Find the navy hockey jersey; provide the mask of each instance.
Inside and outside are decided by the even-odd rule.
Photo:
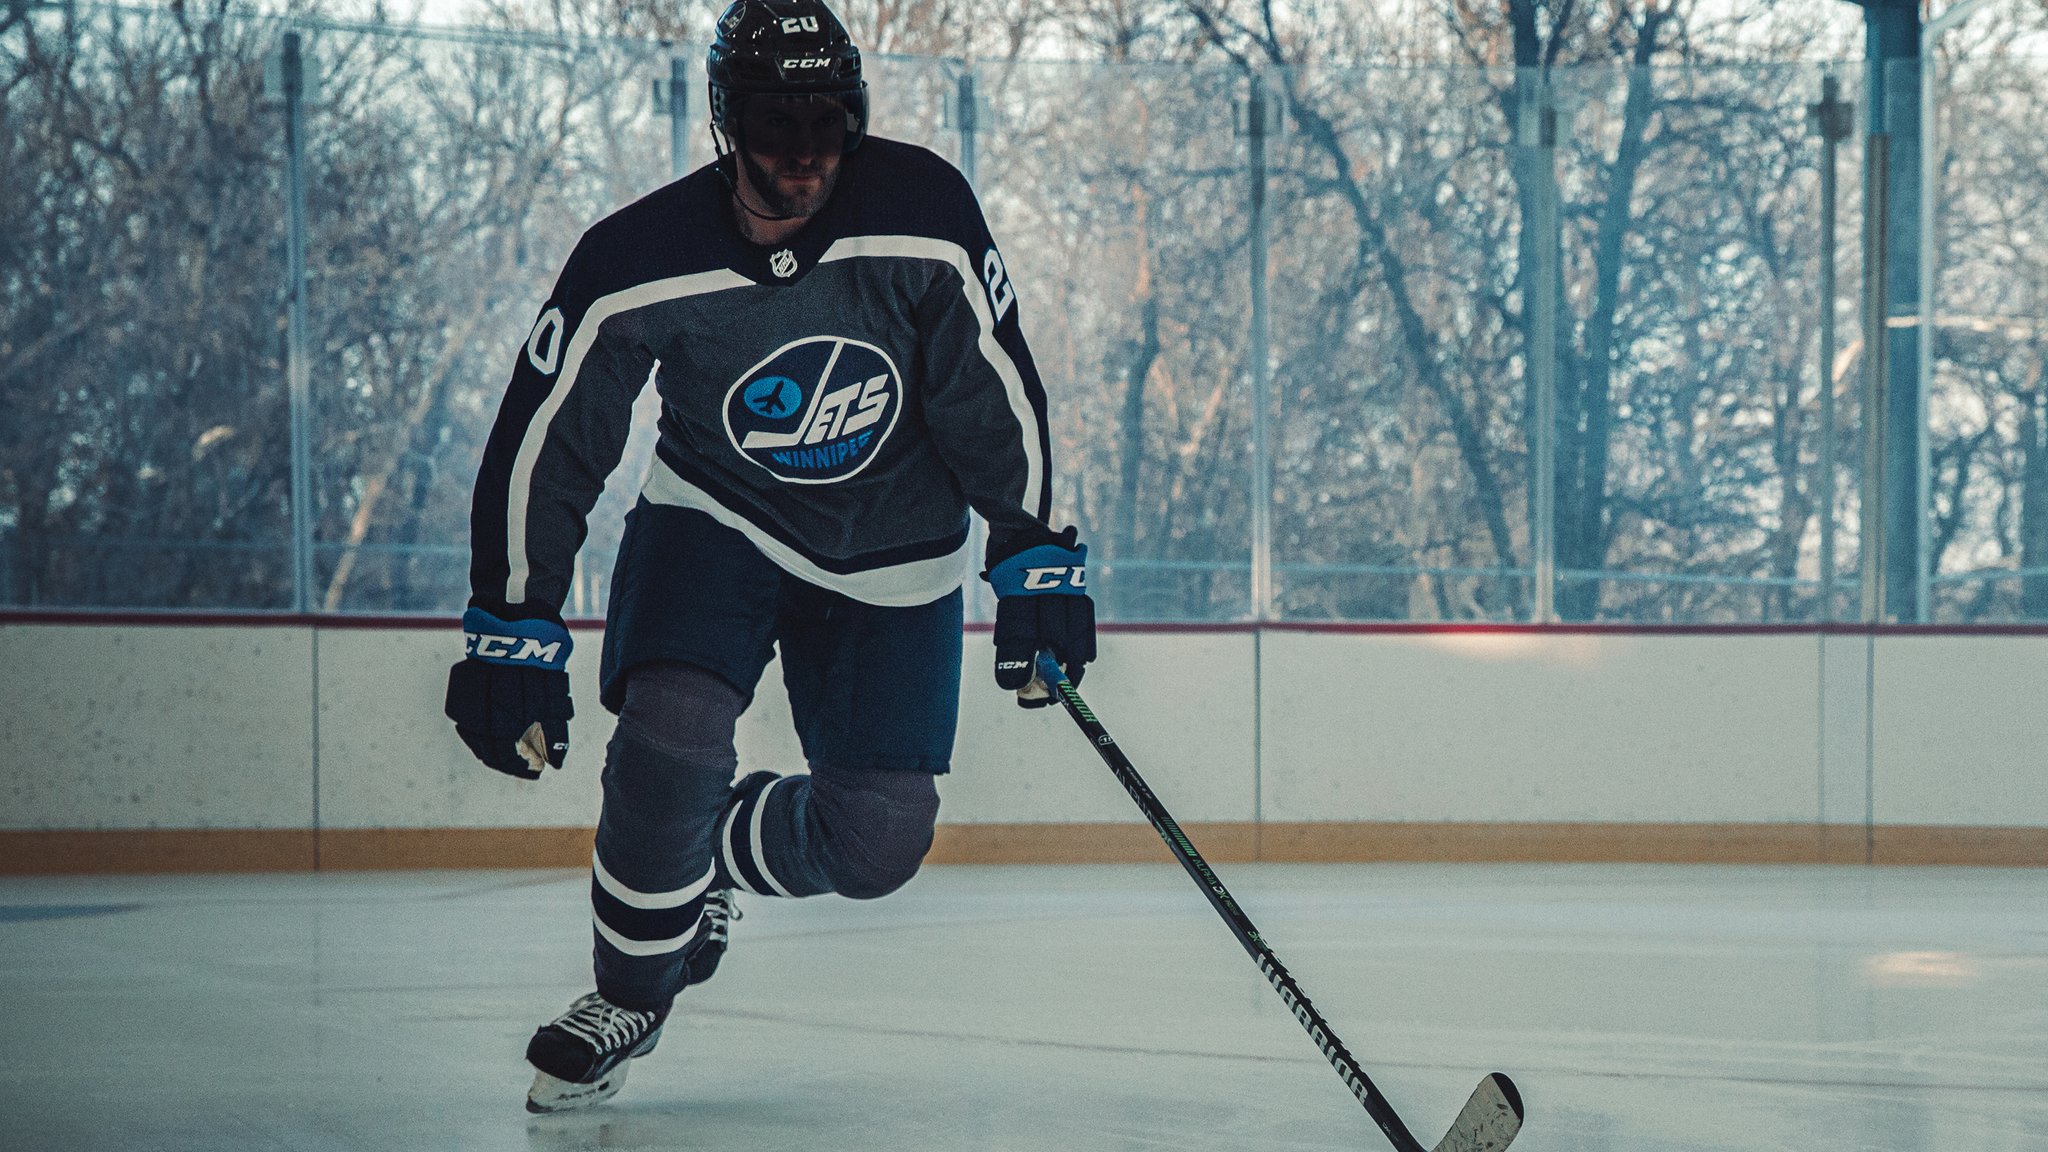
[[[725,178],[710,165],[607,217],[583,234],[524,345],[485,450],[472,505],[472,590],[477,604],[509,617],[558,613],[589,514],[624,450],[634,400],[651,375],[662,400],[658,442],[643,497],[700,510],[743,534],[785,571],[867,603],[900,606],[928,603],[954,590],[968,571],[968,507],[989,520],[991,558],[1043,539],[1050,492],[1044,391],[1020,332],[1014,292],[969,185],[953,167],[924,148],[872,137],[843,159],[835,191],[825,207],[783,246],[757,247],[739,233]]]

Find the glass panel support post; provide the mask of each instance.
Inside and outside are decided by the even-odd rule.
[[[1255,74],[1250,78],[1243,126],[1247,141],[1249,192],[1250,381],[1252,392],[1252,470],[1250,490],[1251,544],[1250,616],[1257,623],[1273,618],[1274,596],[1272,563],[1271,498],[1272,461],[1270,447],[1269,414],[1271,405],[1270,320],[1268,301],[1269,244],[1266,141],[1273,133],[1280,108],[1268,94],[1265,77]]]
[[[668,81],[657,80],[654,85],[656,112],[669,118],[671,179],[682,179],[688,172],[688,82],[686,61],[680,57],[671,57]]]
[[[1821,142],[1820,180],[1819,295],[1819,445],[1816,501],[1819,509],[1818,611],[1821,622],[1832,622],[1835,617],[1837,561],[1836,536],[1836,408],[1834,362],[1836,355],[1838,145],[1852,130],[1854,104],[1840,100],[1840,80],[1832,75],[1823,76],[1821,100],[1808,108]]]
[[[304,145],[305,135],[305,74],[301,34],[295,31],[284,33],[279,59],[279,74],[285,126],[287,161],[287,376],[290,416],[290,490],[293,570],[292,599],[294,612],[307,613],[312,605],[312,526],[310,455],[311,409],[307,288],[307,219]]]
[[[1867,361],[1883,367],[1882,390],[1869,396],[1884,406],[1865,420],[1882,429],[1881,451],[1866,454],[1866,465],[1881,467],[1875,484],[1866,483],[1866,493],[1877,497],[1882,532],[1864,537],[1868,563],[1879,568],[1878,619],[1910,622],[1925,619],[1927,556],[1927,406],[1919,375],[1922,253],[1920,229],[1922,123],[1919,72],[1923,34],[1920,6],[1907,0],[1856,0],[1865,10],[1868,122],[1871,144],[1885,159],[1881,199],[1868,181],[1870,204],[1882,208],[1881,253],[1866,247],[1881,264],[1885,277],[1866,288],[1876,294],[1875,328],[1866,316]]]
[[[1861,621],[1869,625],[1884,621],[1886,613],[1885,542],[1887,532],[1885,462],[1887,440],[1889,351],[1885,286],[1888,278],[1889,246],[1890,136],[1876,131],[1866,140],[1865,179],[1864,283],[1863,288],[1864,392],[1862,408],[1864,436],[1859,553],[1861,584]]]
[[[963,67],[957,81],[956,104],[956,120],[959,139],[960,170],[971,186],[977,186],[977,158],[978,114],[976,79],[973,70]]]
[[[978,188],[977,178],[978,156],[978,99],[975,74],[963,64],[957,80],[952,119],[957,130],[961,173],[971,188]],[[966,582],[965,609],[968,620],[985,621],[994,619],[994,606],[989,586],[975,574],[986,561],[988,527],[985,520],[978,514],[969,512],[969,536],[970,574]]]
[[[1557,339],[1561,313],[1559,297],[1561,271],[1559,191],[1556,176],[1558,114],[1553,87],[1541,70],[1525,69],[1517,79],[1521,97],[1517,135],[1535,186],[1529,226],[1537,233],[1531,249],[1536,263],[1525,278],[1526,307],[1529,311],[1526,387],[1531,390],[1530,468],[1531,506],[1530,545],[1533,588],[1530,611],[1533,623],[1555,622],[1556,544]]]

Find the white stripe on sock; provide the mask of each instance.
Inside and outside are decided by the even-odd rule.
[[[732,826],[736,821],[738,804],[725,813],[721,821],[720,842],[720,849],[727,872],[737,887],[750,893],[758,895],[767,895],[754,888],[739,869],[732,845]]]
[[[750,844],[757,869],[770,886],[775,889],[775,894],[785,897],[794,897],[773,875],[767,865],[762,839],[762,822],[770,792],[790,777],[777,777],[761,790],[757,797],[750,829]]]
[[[642,957],[662,955],[678,951],[696,937],[702,918],[682,935],[667,940],[639,941],[622,935],[603,922],[593,910],[593,923],[598,933],[615,948],[628,955]]]
[[[634,889],[617,880],[605,867],[594,849],[593,854],[593,872],[600,886],[609,894],[628,906],[641,909],[656,910],[681,907],[706,892],[715,874],[715,868],[709,868],[700,880],[684,888],[668,892],[650,893]]]

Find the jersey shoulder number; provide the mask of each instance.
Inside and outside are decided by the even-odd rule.
[[[982,258],[982,271],[995,322],[1000,324],[1015,301],[1014,286],[1008,279],[1002,260],[994,247],[989,247]]]
[[[526,344],[527,356],[532,367],[543,376],[552,375],[559,366],[562,339],[566,325],[560,307],[548,307],[537,320]]]

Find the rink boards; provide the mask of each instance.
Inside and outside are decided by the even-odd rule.
[[[2048,636],[2026,630],[1487,628],[1392,625],[1110,629],[1082,691],[1199,846],[1218,860],[1489,860],[2048,864]],[[9,615],[0,633],[0,872],[576,865],[587,858],[609,716],[594,701],[600,630],[580,627],[570,669],[579,705],[568,768],[531,785],[494,775],[473,762],[439,712],[444,674],[461,647],[454,625],[444,621]],[[970,632],[954,773],[945,780],[936,862],[1120,862],[1164,857],[1126,797],[1062,716],[1018,709],[988,681],[986,632]],[[739,737],[745,765],[794,771],[801,761],[773,667]]]

